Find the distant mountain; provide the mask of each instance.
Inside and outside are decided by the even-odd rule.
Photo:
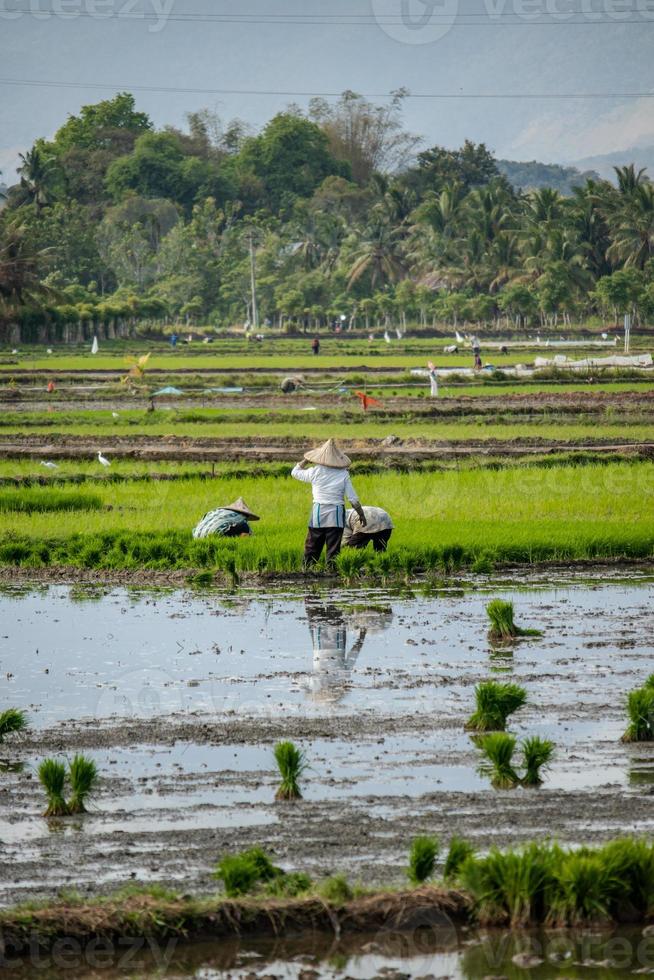
[[[571,195],[573,186],[583,185],[588,177],[597,180],[599,176],[597,172],[587,169],[583,171],[574,166],[564,166],[557,164],[547,164],[536,161],[523,162],[519,161],[497,160],[497,167],[515,189],[525,191],[547,187],[555,189],[564,195]]]
[[[615,182],[614,166],[624,166],[633,163],[637,169],[646,167],[650,178],[654,179],[654,146],[634,147],[626,150],[584,158],[580,160],[572,161],[572,165],[580,168],[585,167],[594,169],[605,179]]]

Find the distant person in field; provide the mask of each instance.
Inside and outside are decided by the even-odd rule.
[[[314,355],[318,355],[320,351],[320,341],[318,336],[315,336],[312,342],[312,350]]]
[[[481,353],[481,348],[479,339],[476,335],[471,339],[471,344],[474,361],[474,369],[478,370],[482,368]]]
[[[394,527],[392,520],[387,512],[380,507],[364,506],[363,509],[367,524],[362,525],[357,512],[353,509],[346,511],[345,524],[342,537],[342,546],[360,549],[365,549],[370,542],[375,552],[385,552]]]
[[[332,438],[321,446],[305,454],[304,459],[293,468],[291,477],[312,485],[313,504],[304,551],[304,568],[316,565],[325,547],[328,566],[332,564],[340,551],[342,535],[345,524],[345,496],[349,499],[352,506],[359,516],[362,526],[366,527],[366,517],[349,475],[350,459],[338,448]],[[315,464],[309,469],[305,469],[309,463]]]
[[[238,498],[234,503],[211,511],[204,515],[192,532],[193,538],[199,539],[211,536],[234,537],[241,537],[248,536],[252,533],[249,524],[252,520],[257,522],[260,518],[249,509],[242,498]]]
[[[176,333],[172,333],[170,337],[170,344],[172,349],[175,349],[177,345],[178,340],[178,336]]]

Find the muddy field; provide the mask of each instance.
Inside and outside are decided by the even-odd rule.
[[[160,881],[197,894],[215,887],[209,873],[219,854],[255,843],[266,847],[281,865],[321,876],[341,871],[368,884],[402,882],[407,844],[417,833],[464,834],[481,847],[555,835],[563,841],[589,843],[623,833],[654,830],[654,745],[623,745],[624,695],[652,672],[654,569],[641,568],[626,580],[615,570],[593,580],[568,573],[543,572],[527,582],[523,575],[477,588],[424,593],[365,591],[242,593],[153,591],[96,585],[6,585],[0,596],[0,674],[5,702],[28,709],[33,728],[0,749],[0,904],[51,894],[68,885],[86,893],[111,890],[128,881]],[[478,753],[462,726],[472,709],[474,684],[489,677],[514,678],[526,687],[531,703],[514,717],[515,732],[553,737],[558,753],[542,789],[497,792],[478,770]],[[85,817],[46,822],[34,766],[46,755],[68,755],[81,748],[96,759],[103,778],[93,812]],[[299,804],[276,804],[272,746],[279,737],[291,737],[304,747],[311,765]],[[544,637],[494,651],[487,638],[484,606],[491,594],[514,599],[518,622],[544,631]]]

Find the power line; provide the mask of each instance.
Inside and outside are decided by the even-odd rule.
[[[177,94],[260,96],[271,96],[295,98],[339,98],[343,91],[309,91],[246,89],[234,89],[121,84],[75,81],[54,81],[38,79],[22,79],[0,78],[0,85],[31,87],[89,89]],[[642,92],[606,92],[528,93],[450,92],[428,93],[405,93],[407,99],[463,100],[467,99],[486,100],[511,100],[515,99],[538,100],[564,100],[587,99],[591,100],[614,99],[631,99],[654,98],[654,91]],[[388,98],[389,92],[357,93],[366,98]]]

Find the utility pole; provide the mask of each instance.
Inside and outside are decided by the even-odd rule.
[[[250,264],[251,282],[252,323],[255,330],[258,330],[259,324],[258,311],[256,293],[256,280],[255,259],[254,244],[252,232],[250,232],[249,237]]]

